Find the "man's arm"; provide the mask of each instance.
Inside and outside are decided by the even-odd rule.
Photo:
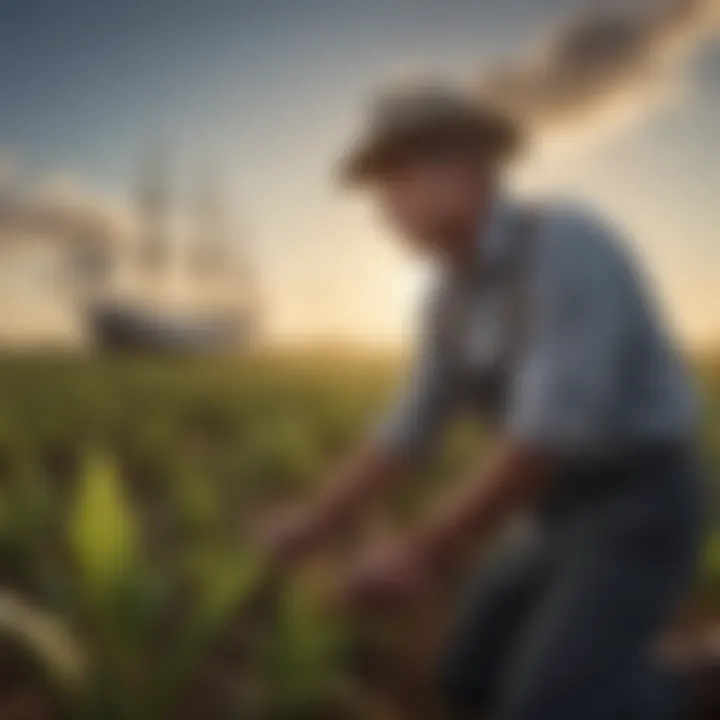
[[[373,438],[355,451],[326,484],[327,489],[312,503],[281,524],[271,544],[285,556],[299,558],[313,551],[354,520],[380,494],[409,475],[418,458],[428,453],[439,437],[454,407],[455,395],[455,379],[445,345],[440,338],[440,320],[436,308],[438,300],[433,298],[434,302],[426,319],[422,345],[405,388],[389,415]]]
[[[438,568],[446,566],[466,548],[472,546],[480,534],[489,534],[512,512],[529,504],[553,474],[553,462],[541,453],[511,441],[499,441],[488,459],[470,473],[464,490],[444,504],[417,532],[410,542],[423,562]]]
[[[305,523],[307,527],[308,540],[313,546],[318,545],[352,523],[371,502],[391,487],[405,478],[408,474],[410,463],[402,456],[389,451],[379,443],[369,442],[349,457],[328,482],[328,488],[306,511]]]
[[[408,537],[400,542],[372,551],[355,569],[341,586],[339,596],[342,602],[355,606],[362,606],[409,601],[428,589],[434,575],[454,565],[478,540],[492,532],[513,511],[529,504],[553,474],[553,463],[541,454],[513,441],[500,441],[482,466],[470,473],[464,491],[455,495]]]

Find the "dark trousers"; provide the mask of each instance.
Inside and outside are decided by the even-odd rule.
[[[691,583],[699,533],[700,480],[692,452],[679,448],[663,448],[633,454],[591,470],[569,469],[541,501],[528,526],[502,541],[486,559],[463,606],[442,670],[445,699],[459,717],[479,717],[481,710],[500,720],[662,720],[678,717],[682,703],[680,685],[653,655],[653,643]]]

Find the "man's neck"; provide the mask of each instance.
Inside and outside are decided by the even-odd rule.
[[[455,269],[463,271],[473,266],[477,261],[480,247],[485,241],[492,223],[493,211],[499,199],[498,194],[493,192],[483,202],[478,204],[476,211],[463,225],[458,227],[456,232],[449,234],[445,246],[449,262]]]

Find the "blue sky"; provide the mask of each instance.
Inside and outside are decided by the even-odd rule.
[[[332,160],[349,134],[364,92],[389,74],[409,66],[462,75],[537,41],[569,14],[605,4],[596,0],[506,0],[497,3],[463,0],[4,0],[0,5],[0,153],[13,157],[22,169],[39,177],[56,172],[73,177],[85,185],[121,195],[131,192],[144,149],[157,144],[169,145],[186,175],[207,161],[221,169],[255,234],[256,250],[275,304],[309,305],[300,315],[328,328],[373,326],[373,310],[363,303],[363,287],[392,298],[401,261],[388,249],[366,208],[336,195],[328,179]],[[622,131],[579,148],[560,161],[534,167],[539,188],[580,195],[619,217],[637,236],[682,327],[691,335],[713,332],[719,323],[700,312],[719,297],[720,253],[716,232],[720,218],[717,189],[720,185],[717,130],[720,125],[720,48],[709,43],[692,63],[682,98],[646,114]],[[335,319],[322,316],[303,295],[319,283],[334,293],[329,275],[346,290]],[[386,321],[388,333],[402,320],[400,309]],[[338,267],[350,256],[353,274]]]
[[[5,0],[0,7],[0,84],[4,98],[0,137],[34,164],[69,164],[115,182],[127,175],[127,150],[166,131],[190,145],[195,129],[243,138],[251,145],[275,132],[312,126],[314,112],[355,99],[358,88],[391,67],[422,60],[437,66],[493,54],[529,31],[546,14],[578,4],[570,0],[553,0],[498,3],[498,9],[481,2],[402,0],[128,0]]]

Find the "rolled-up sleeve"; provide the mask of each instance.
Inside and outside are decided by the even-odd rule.
[[[506,423],[508,435],[526,444],[566,455],[604,449],[613,442],[622,399],[619,381],[631,294],[628,290],[626,267],[610,231],[591,219],[575,218],[556,227],[547,227],[539,240],[530,288],[524,344],[511,386]]]
[[[442,301],[435,296],[424,319],[422,335],[410,375],[394,404],[382,421],[375,437],[382,447],[395,454],[412,460],[422,457],[434,447],[456,406],[457,392],[457,379],[453,369],[453,363],[450,349],[445,341],[447,334],[443,326],[444,318],[440,308]]]

